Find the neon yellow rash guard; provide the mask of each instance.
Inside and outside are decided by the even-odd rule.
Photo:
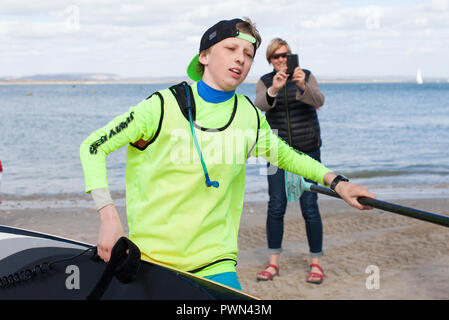
[[[191,271],[221,260],[195,274],[202,276],[234,271],[238,253],[237,238],[243,204],[245,185],[245,162],[249,156],[261,156],[274,165],[323,184],[324,175],[331,171],[315,160],[291,148],[272,132],[263,114],[244,96],[236,94],[230,99],[219,104],[208,103],[198,96],[196,84],[191,85],[196,106],[195,131],[211,178],[220,182],[219,189],[206,187],[199,157],[195,149],[188,121],[181,111],[175,98],[168,88],[133,107],[126,113],[117,117],[104,127],[91,134],[81,145],[80,154],[85,176],[86,192],[99,188],[107,188],[106,158],[109,153],[129,144],[127,152],[126,199],[129,236],[141,250],[144,259],[161,263],[186,271]],[[135,143],[142,140],[152,142],[145,146]]]

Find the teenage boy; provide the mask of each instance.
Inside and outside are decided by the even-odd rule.
[[[109,260],[111,248],[124,233],[122,225],[108,190],[106,168],[106,158],[108,154],[127,144],[126,200],[129,237],[141,250],[143,259],[158,262],[205,277],[237,289],[241,289],[235,269],[238,250],[237,238],[244,197],[245,175],[245,161],[250,155],[262,156],[279,167],[323,184],[330,185],[337,176],[318,162],[301,153],[296,152],[273,134],[264,116],[246,97],[235,93],[235,89],[246,79],[261,39],[259,33],[250,20],[233,19],[219,22],[206,31],[201,40],[199,53],[194,57],[187,70],[189,77],[196,82],[189,86],[185,83],[157,92],[88,137],[81,145],[80,152],[86,183],[86,192],[91,193],[100,216],[101,223],[98,240],[98,254],[105,262]],[[356,201],[359,196],[373,197],[365,187],[342,181],[334,188],[349,204],[361,209],[368,209]]]

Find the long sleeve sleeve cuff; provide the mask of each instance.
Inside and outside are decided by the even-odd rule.
[[[111,196],[108,188],[98,188],[100,189],[95,189],[91,191],[91,195],[95,203],[96,210],[98,211],[104,207],[111,204],[113,205],[114,203]]]

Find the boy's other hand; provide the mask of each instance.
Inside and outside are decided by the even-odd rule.
[[[109,261],[112,249],[118,240],[125,235],[118,213],[114,205],[107,205],[98,211],[100,215],[101,222],[97,244],[97,252],[100,257],[107,263]]]

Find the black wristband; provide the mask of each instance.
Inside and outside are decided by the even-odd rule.
[[[349,180],[348,178],[342,175],[337,175],[332,182],[330,186],[330,190],[331,188],[334,192],[335,190],[335,188],[338,183],[342,181],[348,182]]]

